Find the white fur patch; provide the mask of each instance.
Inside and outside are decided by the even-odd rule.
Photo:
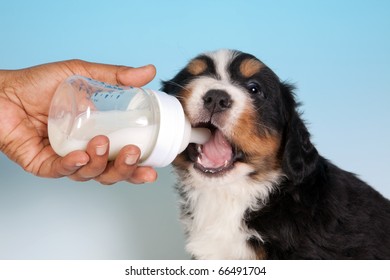
[[[227,68],[231,61],[235,58],[236,54],[236,53],[230,50],[226,49],[222,49],[215,52],[206,53],[206,56],[207,55],[212,58],[214,62],[216,67],[216,71],[222,81],[229,81],[230,79],[227,69]]]
[[[250,179],[247,175],[252,171],[248,165],[238,162],[237,167],[224,176],[220,177],[212,178],[205,176],[191,166],[189,170],[190,176],[184,180],[184,190],[187,194],[187,201],[181,201],[185,209],[191,213],[191,215],[182,215],[182,221],[188,236],[186,249],[198,259],[252,259],[256,258],[255,252],[249,247],[247,242],[250,238],[254,237],[262,241],[262,237],[257,232],[249,230],[244,222],[244,217],[245,213],[248,209],[257,210],[261,208],[267,200],[270,193],[279,181],[281,177],[280,173],[276,172],[263,182],[256,182]]]

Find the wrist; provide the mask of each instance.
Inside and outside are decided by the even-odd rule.
[[[0,96],[2,97],[6,97],[6,93],[8,86],[9,88],[8,83],[10,70],[0,70]]]
[[[15,92],[14,83],[12,82],[14,78],[14,74],[15,70],[0,70],[0,97],[10,99],[10,96],[15,94]]]
[[[5,81],[6,71],[4,70],[0,70],[0,97],[3,97],[5,89]]]

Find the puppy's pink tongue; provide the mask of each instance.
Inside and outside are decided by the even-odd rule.
[[[216,131],[211,137],[207,143],[203,144],[202,152],[200,156],[200,162],[199,163],[203,166],[207,168],[218,168],[227,165],[231,161],[233,154],[232,147],[220,130],[216,130]]]

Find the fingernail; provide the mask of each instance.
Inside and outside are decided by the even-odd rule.
[[[148,64],[146,65],[145,65],[138,67],[139,69],[142,68],[147,68],[152,66],[153,67],[155,66],[152,64]]]
[[[81,167],[86,165],[88,163],[86,162],[79,162],[74,165],[77,167]]]
[[[137,163],[139,156],[138,154],[127,154],[125,159],[125,163],[128,165],[133,165]]]
[[[107,153],[108,143],[105,144],[100,146],[96,146],[96,155],[101,156],[105,155],[106,151]]]

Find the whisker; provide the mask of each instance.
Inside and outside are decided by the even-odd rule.
[[[176,86],[188,92],[190,92],[190,90],[183,86],[175,82],[171,81],[167,81],[166,83]]]
[[[274,131],[274,129],[268,126],[263,124],[264,123],[259,122],[255,122],[255,125],[258,126],[262,127],[262,128],[267,130],[268,131]]]

